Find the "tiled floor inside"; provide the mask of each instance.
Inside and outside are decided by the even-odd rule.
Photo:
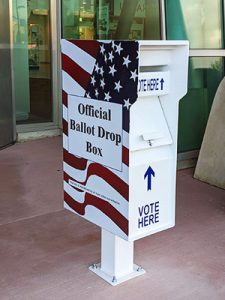
[[[193,169],[189,169],[178,171],[177,180],[177,193],[176,226],[172,229],[145,238],[135,242],[135,262],[145,268],[146,274],[115,287],[109,285],[87,269],[89,265],[100,260],[100,228],[63,209],[62,176],[62,143],[59,137],[17,144],[0,151],[0,293],[0,300],[18,300],[35,299],[39,300],[110,299],[135,299],[174,300],[178,299],[211,300],[225,300],[225,191],[193,179]]]

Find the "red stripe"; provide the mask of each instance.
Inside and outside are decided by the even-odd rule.
[[[72,40],[68,41],[70,42],[77,46],[93,57],[96,58],[99,51],[100,46],[99,42],[95,41],[79,40]]]
[[[65,192],[64,195],[65,202],[76,212],[81,215],[85,216],[85,209],[87,205],[90,205],[95,207],[98,209],[111,219],[127,236],[128,234],[128,220],[119,212],[111,205],[107,202],[93,195],[86,193],[85,195],[85,199],[84,203],[81,203],[76,201]]]
[[[68,122],[67,121],[63,119],[63,133],[66,135],[68,135]]]
[[[72,178],[65,172],[63,172],[63,176],[64,180],[68,183],[70,178]]]
[[[79,158],[69,153],[67,150],[63,149],[63,153],[64,161],[76,169],[81,170],[85,170],[87,166],[87,160],[83,158]]]
[[[129,165],[129,150],[124,146],[123,145],[122,152],[122,159],[123,163],[127,165],[128,167]]]
[[[62,69],[66,72],[84,89],[86,89],[88,85],[90,78],[90,74],[83,69],[70,58],[66,55],[62,53]]]
[[[62,91],[62,100],[63,106],[64,104],[67,108],[68,106],[68,95],[63,89]]]

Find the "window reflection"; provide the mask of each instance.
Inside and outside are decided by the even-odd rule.
[[[188,92],[186,96],[181,100],[180,105],[179,128],[178,148],[179,152],[182,152],[200,148],[211,107],[216,91],[224,75],[224,60],[220,57],[191,57],[189,65]]]
[[[51,84],[51,49],[50,26],[50,0],[42,0],[38,1],[34,0],[15,0],[13,3],[13,37],[14,45],[13,49],[14,69],[14,78],[16,109],[16,114],[17,124],[47,122],[52,121],[52,107]]]
[[[160,39],[159,0],[103,0],[62,0],[62,10],[63,14],[62,19],[62,37],[70,39]]]
[[[190,48],[200,48],[205,49],[209,48],[214,49],[219,49],[223,47],[222,32],[222,1],[218,0],[173,0],[166,0],[167,24],[167,39],[188,39],[190,42]]]

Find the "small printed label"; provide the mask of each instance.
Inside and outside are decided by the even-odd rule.
[[[102,199],[108,202],[114,203],[115,204],[119,205],[121,204],[117,201],[108,197],[108,196],[103,195],[103,194],[93,190],[93,189],[88,188],[87,186],[83,185],[82,184],[70,179],[69,180],[69,184],[74,187],[90,194],[97,197]]]

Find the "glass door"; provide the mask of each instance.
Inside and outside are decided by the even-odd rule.
[[[128,39],[132,40],[155,39],[160,39],[160,9],[159,0],[79,0],[62,0],[62,37],[69,39]]]
[[[166,13],[167,39],[188,39],[190,43],[189,77],[188,84],[188,93],[180,103],[179,128],[178,148],[179,152],[185,152],[198,149],[200,148],[211,107],[217,88],[224,75],[224,53],[223,10],[223,1],[219,0],[188,0],[166,0]]]
[[[24,124],[53,122],[52,80],[52,59],[51,24],[51,19],[50,0],[16,0],[11,3],[13,3],[13,35],[14,49],[13,53],[14,69],[14,84],[15,90],[16,118],[17,124]]]
[[[2,0],[0,3],[0,148],[5,146],[11,143],[15,140],[14,129],[15,129],[14,122],[14,114],[12,100],[12,88],[11,65],[11,59],[10,36],[10,25],[9,0]]]

